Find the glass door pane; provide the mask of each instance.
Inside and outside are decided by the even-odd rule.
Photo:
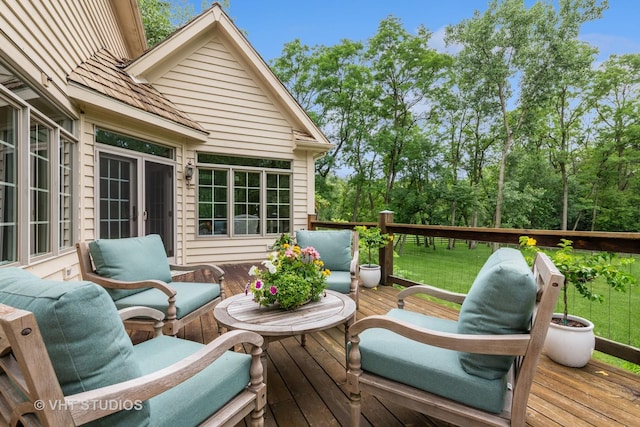
[[[173,208],[174,204],[173,197],[173,179],[174,173],[173,166],[146,161],[145,166],[145,213],[143,217],[145,220],[145,235],[152,234],[159,234],[162,238],[168,258],[174,256],[174,221]]]
[[[99,238],[122,238],[136,236],[137,232],[135,225],[137,212],[135,176],[136,178],[136,160],[102,153],[100,157],[99,206]]]

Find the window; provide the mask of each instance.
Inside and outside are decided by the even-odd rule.
[[[77,140],[69,130],[73,128],[73,121],[66,117],[42,97],[0,65],[0,72],[5,78],[0,85],[0,265],[17,262],[28,265],[34,257],[55,256],[62,250],[71,248],[74,240],[72,223],[73,219],[74,187],[72,169]],[[21,95],[28,95],[26,101]]]
[[[291,231],[291,161],[224,156],[206,153],[198,153],[198,235],[250,236],[286,233]]]

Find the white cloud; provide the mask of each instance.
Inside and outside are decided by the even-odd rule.
[[[451,55],[455,55],[462,50],[462,46],[458,44],[446,47],[445,38],[445,31],[446,27],[441,27],[433,32],[431,37],[429,41],[429,46],[439,52],[443,53],[447,53]]]

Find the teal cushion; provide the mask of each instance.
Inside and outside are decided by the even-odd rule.
[[[176,300],[177,318],[180,319],[209,302],[220,296],[220,285],[211,283],[172,282],[168,284],[176,291]],[[114,301],[117,308],[119,309],[136,306],[142,306],[151,307],[166,313],[168,305],[168,296],[164,293],[157,289],[151,288],[135,294],[124,297]]]
[[[536,299],[537,287],[531,270],[520,251],[510,248],[502,248],[491,255],[478,274],[461,308],[457,331],[462,334],[519,334],[528,332]],[[501,356],[460,353],[460,363],[465,371],[483,378],[492,379],[500,378],[506,374],[514,360],[514,356]]]
[[[507,384],[506,376],[498,379],[488,379],[469,374],[463,370],[458,360],[458,352],[424,344],[403,337],[386,329],[374,328],[360,333],[360,345],[362,369],[380,376],[406,384],[473,407],[499,414],[503,408]],[[389,312],[388,316],[423,327],[444,332],[455,333],[457,329],[457,322],[445,319],[437,318],[406,310],[394,309]]]
[[[149,400],[151,411],[151,423],[154,427],[195,426],[201,423],[209,416],[214,413],[246,387],[250,382],[249,371],[251,357],[243,353],[229,351],[200,373],[177,386]],[[198,343],[166,336],[162,336],[139,344],[134,347],[135,358],[144,374],[151,373],[183,359],[200,349],[204,346]]]
[[[331,274],[327,278],[327,289],[333,290],[347,295],[350,291],[351,279],[351,275],[349,271],[343,271],[331,270]]]
[[[97,273],[101,276],[118,280],[127,281],[156,280],[167,282],[171,282],[171,273],[163,243],[159,235],[149,235],[142,237],[115,239],[99,239],[88,243],[90,253]],[[125,290],[118,289],[114,290],[107,289],[113,300],[117,300],[125,296],[140,292],[145,289]]]
[[[32,312],[35,316],[57,377],[64,394],[68,395],[86,391],[132,379],[140,376],[141,372],[135,362],[133,347],[112,301],[104,289],[90,282],[64,282],[41,279],[19,268],[2,268],[0,272],[0,303]],[[148,420],[149,410],[146,402],[141,409],[118,413],[97,421],[91,425],[144,425]]]
[[[296,232],[296,243],[302,248],[313,247],[320,253],[320,258],[324,263],[325,267],[332,271],[349,271],[352,257],[351,250],[351,244],[352,232],[348,230],[300,230]]]

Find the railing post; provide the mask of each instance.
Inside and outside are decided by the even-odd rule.
[[[389,276],[393,274],[393,242],[391,242],[386,246],[379,250],[379,254],[381,269],[381,285],[387,285]],[[388,233],[387,225],[393,223],[394,212],[387,210],[379,212],[379,226],[382,234]]]
[[[312,222],[317,220],[317,214],[315,213],[310,213],[312,214],[308,214],[307,225],[307,229],[310,230],[315,230],[315,226],[311,224],[313,223]]]

